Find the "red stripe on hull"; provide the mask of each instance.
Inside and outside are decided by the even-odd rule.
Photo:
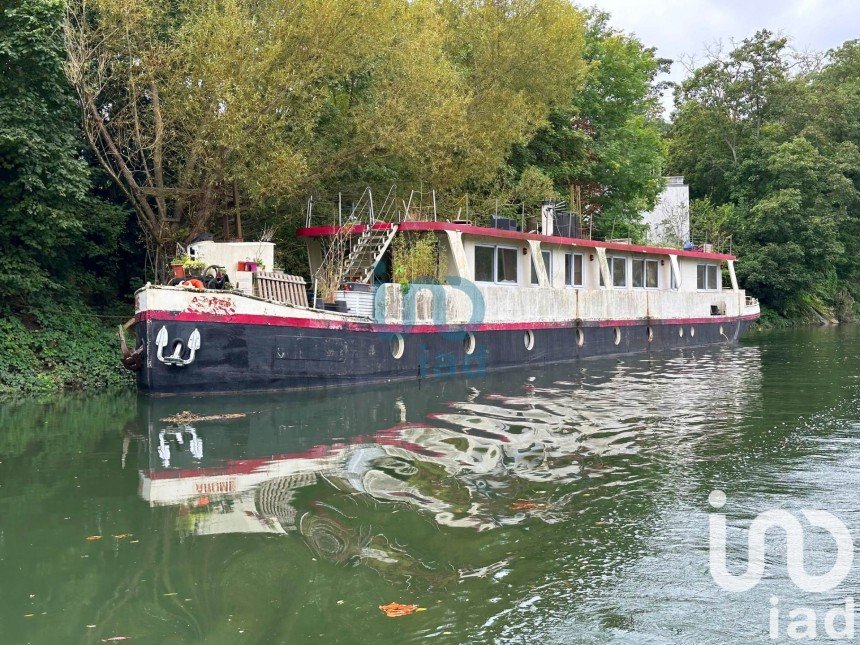
[[[463,325],[439,325],[431,324],[407,325],[383,324],[337,320],[249,314],[234,314],[230,315],[193,312],[175,312],[159,310],[150,310],[136,313],[135,322],[148,320],[178,322],[200,322],[323,329],[345,330],[361,332],[400,333],[439,333],[459,331],[497,331],[526,330],[589,327],[625,327],[645,324],[658,325],[715,324],[757,319],[760,315],[756,314],[735,317],[731,316],[716,316],[693,318],[661,319],[629,319],[619,320],[583,321],[580,325],[575,321],[548,322],[534,321],[503,323],[482,323]]]

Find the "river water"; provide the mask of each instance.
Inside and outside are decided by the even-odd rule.
[[[65,398],[48,405],[0,405],[0,643],[99,642],[126,636],[134,642],[405,642],[433,638],[440,642],[769,642],[773,621],[780,640],[789,630],[789,612],[802,605],[814,612],[818,638],[825,636],[825,613],[860,593],[860,559],[836,589],[809,594],[787,575],[785,540],[778,531],[768,533],[765,574],[755,588],[734,594],[723,590],[709,573],[709,514],[722,513],[728,525],[728,568],[735,574],[745,570],[749,521],[765,510],[783,509],[797,516],[806,530],[806,571],[826,573],[837,553],[826,531],[809,527],[800,509],[827,509],[860,540],[857,488],[860,459],[860,333],[855,327],[754,334],[739,345],[598,360],[460,379],[321,393],[146,400],[129,393]],[[409,616],[388,617],[378,607],[394,601],[422,608]],[[240,415],[188,423],[162,420],[185,410],[201,416]],[[710,492],[724,490],[728,501],[719,511],[708,505]]]

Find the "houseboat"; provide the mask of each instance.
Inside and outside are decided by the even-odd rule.
[[[350,217],[341,223],[316,227],[310,220],[297,232],[307,248],[311,281],[272,270],[275,246],[270,242],[242,243],[197,242],[188,246],[189,257],[210,266],[208,276],[172,285],[146,285],[135,294],[137,348],[124,350],[124,364],[137,370],[139,390],[154,395],[214,392],[303,389],[446,376],[620,354],[735,342],[759,315],[759,303],[739,288],[735,273],[735,256],[706,247],[678,248],[636,245],[627,240],[589,240],[571,218],[548,204],[532,222],[492,217],[489,225],[430,217],[411,217],[409,208],[389,216]],[[426,243],[435,255],[435,275],[403,280],[398,268],[417,243]]]

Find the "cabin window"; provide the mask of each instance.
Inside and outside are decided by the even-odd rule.
[[[583,255],[568,253],[565,256],[565,285],[579,287],[583,286]]]
[[[515,283],[518,281],[518,261],[517,250],[512,248],[491,246],[475,245],[475,281],[480,282]]]
[[[613,287],[627,287],[627,263],[626,258],[614,257],[609,258],[609,264],[612,277]]]
[[[654,289],[658,288],[658,260],[633,259],[632,264],[632,286],[635,288],[647,288]]]
[[[493,271],[494,265],[494,259],[495,247],[481,246],[475,246],[475,280],[482,282],[494,282],[494,277]]]
[[[496,247],[497,261],[497,267],[496,282],[505,283],[518,283],[518,256],[517,249],[502,247]]]
[[[541,254],[550,285],[552,284],[551,261],[551,252],[544,250]],[[531,282],[534,286],[539,284],[538,276],[534,262],[534,255],[533,257],[531,276]]]
[[[718,290],[719,286],[718,266],[713,264],[699,264],[697,267],[697,290]]]
[[[607,261],[612,281],[614,287],[627,287],[627,262],[626,258],[618,257],[607,257]],[[601,287],[605,286],[603,276],[601,271],[600,280],[600,285]]]

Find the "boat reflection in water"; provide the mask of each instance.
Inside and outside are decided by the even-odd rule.
[[[481,379],[407,383],[350,392],[147,400],[149,469],[140,472],[140,495],[153,506],[177,506],[177,529],[184,535],[263,533],[301,536],[318,555],[341,563],[358,559],[378,569],[397,563],[398,572],[421,565],[379,532],[393,512],[411,509],[443,526],[484,531],[537,518],[549,524],[571,514],[571,499],[588,488],[597,500],[602,484],[620,491],[627,480],[638,479],[642,464],[672,462],[674,468],[695,457],[699,444],[717,440],[711,430],[716,415],[725,429],[732,426],[731,410],[749,413],[750,394],[758,391],[757,348],[720,348],[631,361],[600,360],[581,365],[490,375]],[[176,424],[163,420],[186,409],[203,416],[240,414],[244,417]],[[684,436],[678,436],[672,420],[683,418]]]

